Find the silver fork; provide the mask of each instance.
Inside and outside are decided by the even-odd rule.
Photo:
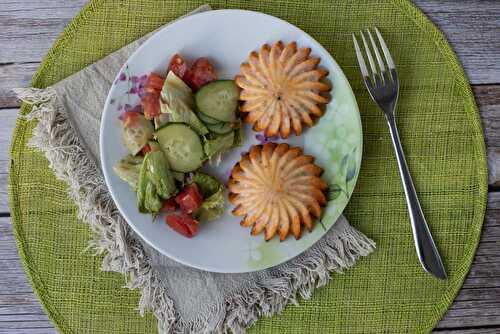
[[[392,141],[396,154],[399,170],[401,176],[410,218],[417,255],[425,271],[441,279],[446,279],[446,272],[440,256],[428,227],[417,196],[407,165],[395,121],[395,112],[399,91],[399,83],[395,65],[385,42],[377,28],[374,29],[385,58],[386,65],[385,65],[373,36],[369,29],[366,29],[373,50],[378,64],[378,69],[375,63],[363,31],[361,31],[361,37],[363,41],[365,51],[371,70],[371,75],[369,72],[354,33],[352,35],[355,49],[364,82],[372,99],[384,112],[389,128]]]

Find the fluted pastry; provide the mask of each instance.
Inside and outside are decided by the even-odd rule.
[[[256,145],[251,147],[248,153],[243,155],[238,163],[233,167],[228,186],[229,190],[229,201],[234,205],[233,214],[239,216],[244,216],[240,224],[244,227],[252,227],[251,234],[256,235],[265,230],[265,239],[270,240],[277,232],[282,242],[290,232],[297,239],[301,237],[302,224],[309,230],[312,230],[315,218],[320,218],[322,207],[326,202],[325,192],[328,186],[320,177],[322,169],[314,164],[314,158],[308,155],[304,155],[300,147],[291,147],[287,144],[268,143],[263,145]]]
[[[267,136],[279,135],[286,139],[293,130],[298,136],[302,133],[303,125],[312,126],[315,119],[322,115],[322,105],[327,104],[331,98],[326,94],[331,88],[323,79],[329,73],[325,70],[318,67],[320,58],[310,56],[311,48],[297,48],[295,41],[285,46],[280,40],[271,47],[267,44],[263,45],[258,53],[254,51],[250,53],[247,63],[240,64],[240,74],[235,77],[236,84],[241,88],[240,98],[243,102],[240,109],[243,114],[245,122],[252,124],[255,131],[264,131]]]

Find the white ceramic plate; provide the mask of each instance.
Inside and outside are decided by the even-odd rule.
[[[100,136],[100,147],[102,166],[107,185],[117,206],[132,228],[148,243],[162,253],[186,265],[209,271],[229,273],[247,272],[268,268],[284,262],[300,254],[320,239],[335,222],[345,208],[356,182],[361,162],[362,148],[362,129],[356,100],[348,82],[341,69],[328,52],[310,36],[296,27],[280,19],[260,13],[240,10],[218,10],[198,14],[182,19],[158,31],[134,53],[123,67],[109,93],[103,113]],[[155,71],[164,74],[171,56],[178,52],[190,60],[203,56],[209,57],[214,64],[220,78],[233,78],[251,51],[256,50],[264,43],[271,44],[279,40],[285,42],[296,41],[299,47],[312,47],[312,54],[321,58],[320,66],[329,70],[329,80],[333,83],[332,100],[327,107],[326,113],[314,127],[305,131],[302,136],[288,139],[289,144],[303,146],[305,153],[316,156],[316,163],[325,169],[323,177],[329,184],[329,201],[324,211],[324,215],[311,233],[304,232],[301,239],[297,241],[291,236],[282,243],[276,238],[267,243],[262,236],[252,237],[248,229],[240,227],[238,218],[231,215],[231,208],[229,203],[225,214],[220,220],[201,224],[199,234],[192,239],[188,239],[175,232],[163,223],[163,216],[153,223],[150,215],[141,214],[137,209],[135,193],[113,173],[112,166],[128,153],[120,140],[121,125],[118,117],[124,105],[136,106],[140,101],[134,89],[140,76]],[[228,173],[243,151],[247,151],[250,145],[257,143],[256,133],[246,127],[246,137],[243,146],[225,155],[219,167],[206,167],[207,172],[226,182]]]

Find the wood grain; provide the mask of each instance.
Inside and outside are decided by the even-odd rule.
[[[10,222],[10,218],[4,217],[0,219],[0,269],[0,310],[0,333],[56,333],[56,332],[33,292],[20,263]]]
[[[499,328],[497,327],[488,328],[490,327],[471,327],[473,328],[452,329],[439,329],[434,331],[434,333],[439,334],[498,334],[499,332]]]
[[[472,88],[475,95],[478,106],[479,107],[483,124],[483,128],[485,133],[485,140],[488,147],[500,147],[500,85],[487,85],[485,86],[477,86]]]
[[[40,64],[37,62],[32,63],[16,63],[0,65],[0,82],[0,108],[16,108],[20,106],[20,101],[16,98],[12,88],[29,87],[31,82],[32,77]]]
[[[61,33],[70,20],[76,15],[81,8],[88,1],[84,0],[67,0],[63,1],[51,0],[24,1],[2,0],[0,10],[0,46],[0,63],[6,64],[11,63],[39,62],[43,57],[54,41]]]
[[[412,0],[416,5],[441,29],[457,54],[472,84],[500,83],[500,62],[498,61],[500,44],[500,21],[499,17],[500,9],[500,0],[475,0],[471,1],[441,0],[434,1],[424,0]]]
[[[9,161],[10,159],[9,155],[11,139],[13,130],[15,126],[18,110],[19,109],[0,109],[0,174],[7,174]],[[0,190],[4,185],[4,183],[0,182]],[[0,206],[0,213],[4,212]]]
[[[456,328],[478,326],[500,326],[500,283],[499,279],[500,275],[500,192],[489,193],[488,200],[488,208],[486,212],[485,222],[480,243],[477,250],[473,264],[463,286],[449,310],[437,326],[437,328]],[[496,328],[496,333],[500,333],[500,328]]]

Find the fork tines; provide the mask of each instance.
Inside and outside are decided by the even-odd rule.
[[[374,39],[370,30],[366,29],[376,60],[377,60],[378,68],[375,63],[364,32],[362,30],[360,33],[364,46],[365,51],[371,70],[371,74],[369,73],[362,53],[359,46],[358,42],[354,33],[352,35],[356,53],[360,68],[365,82],[370,82],[370,78],[373,82],[373,85],[377,86],[384,83],[385,80],[390,80],[391,77],[394,82],[397,80],[394,62],[383,38],[376,26],[374,29],[383,53],[385,57],[385,62],[390,72],[390,76],[387,70],[378,48],[377,44]]]

